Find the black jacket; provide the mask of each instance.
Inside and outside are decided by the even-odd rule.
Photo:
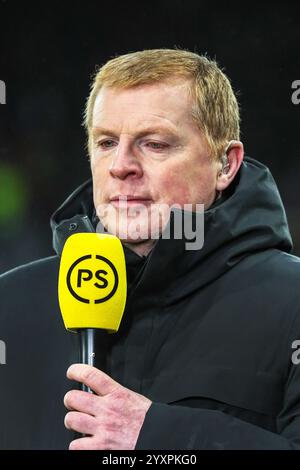
[[[205,241],[202,250],[185,251],[185,240],[159,239],[151,253],[144,259],[125,248],[128,282],[128,298],[125,312],[118,333],[97,332],[97,366],[123,385],[150,398],[153,402],[146,416],[137,444],[136,449],[300,449],[300,367],[292,357],[294,340],[300,340],[300,260],[291,254],[292,244],[282,203],[272,176],[266,167],[253,159],[246,158],[235,180],[220,200],[205,212]],[[67,390],[79,385],[70,383],[65,376],[68,365],[78,361],[77,335],[65,331],[57,301],[57,282],[60,252],[67,237],[75,231],[92,231],[97,221],[93,212],[92,185],[90,180],[74,192],[52,217],[53,241],[57,255],[16,268],[0,277],[0,338],[6,342],[7,352],[6,365],[0,365],[0,449],[65,449],[74,437],[63,425],[65,413],[63,397]]]

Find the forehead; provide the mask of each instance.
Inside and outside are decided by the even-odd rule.
[[[132,124],[145,121],[152,121],[157,123],[164,122],[171,125],[178,126],[184,121],[191,120],[191,108],[193,103],[189,89],[189,82],[181,80],[171,84],[162,82],[153,84],[141,85],[133,87],[120,89],[115,87],[102,87],[99,92],[95,101],[93,112],[93,127],[100,127],[109,123],[117,123],[128,119]]]

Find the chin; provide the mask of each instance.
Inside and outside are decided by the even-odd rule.
[[[115,220],[111,220],[104,224],[105,227],[108,232],[116,236],[121,240],[128,243],[134,244],[138,244],[146,241],[151,239],[155,240],[159,238],[161,231],[160,226],[151,226],[150,219],[146,218],[147,219],[137,217],[135,219],[128,221],[128,219],[123,220],[120,218],[117,224]]]

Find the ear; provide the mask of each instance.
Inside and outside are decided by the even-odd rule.
[[[226,152],[228,161],[228,168],[226,172],[222,172],[222,165],[220,161],[219,165],[216,183],[216,190],[221,191],[225,190],[230,184],[232,182],[242,163],[244,155],[244,150],[242,142],[233,140],[230,143],[229,147]]]

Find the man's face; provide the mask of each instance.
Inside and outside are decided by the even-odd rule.
[[[141,238],[151,238],[150,233],[161,232],[170,216],[166,208],[176,204],[182,206],[186,204],[204,204],[206,209],[213,203],[216,194],[217,164],[210,156],[205,140],[192,118],[191,113],[192,102],[187,89],[186,82],[179,81],[171,84],[160,83],[123,89],[105,87],[101,89],[96,99],[93,114],[91,165],[93,179],[94,205],[102,223],[108,231],[131,243],[141,242]],[[160,213],[161,219],[155,216]]]

